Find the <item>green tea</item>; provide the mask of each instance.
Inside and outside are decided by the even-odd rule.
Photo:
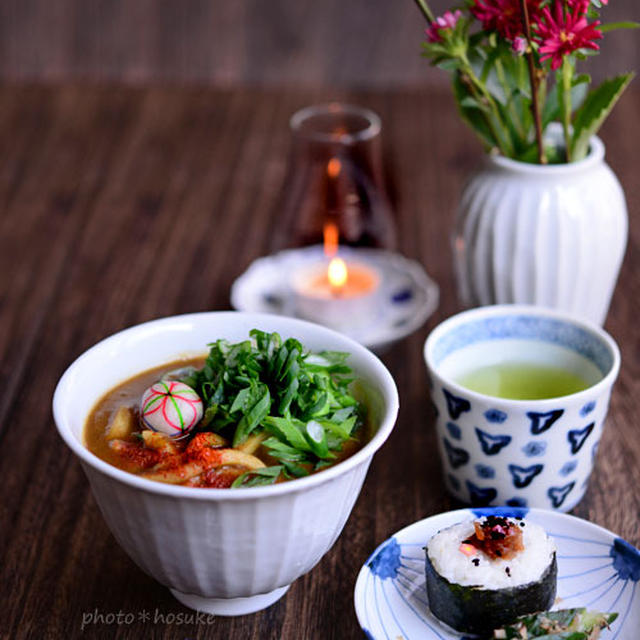
[[[574,373],[563,368],[519,362],[508,362],[478,368],[460,377],[456,382],[469,389],[486,395],[508,399],[521,400],[536,400],[552,398],[568,395],[581,391],[592,385]]]

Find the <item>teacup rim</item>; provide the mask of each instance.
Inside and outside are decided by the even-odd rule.
[[[506,407],[523,408],[535,403],[536,407],[544,408],[556,406],[559,400],[580,402],[599,395],[613,384],[617,378],[621,364],[620,350],[616,342],[608,332],[596,324],[569,312],[534,305],[512,304],[496,304],[466,310],[450,316],[437,325],[428,335],[423,345],[423,356],[428,371],[454,392],[482,402],[498,403]],[[472,390],[441,374],[433,362],[432,356],[433,346],[442,334],[472,318],[510,316],[529,315],[533,317],[553,318],[592,333],[606,345],[612,356],[612,363],[610,369],[599,381],[583,390],[571,394],[542,399],[511,399],[488,395]]]
[[[102,339],[81,353],[67,368],[59,379],[54,392],[52,406],[55,425],[60,437],[82,463],[115,480],[136,489],[168,497],[203,500],[228,501],[249,500],[274,497],[306,490],[318,485],[324,484],[371,459],[387,440],[396,422],[399,409],[399,397],[394,378],[383,363],[374,353],[348,336],[318,324],[299,319],[271,314],[234,311],[206,311],[168,316],[151,320],[125,328]],[[350,352],[362,356],[371,367],[372,376],[379,382],[378,390],[384,398],[386,410],[377,430],[371,439],[355,453],[332,467],[306,477],[268,486],[255,487],[236,490],[177,486],[146,479],[120,469],[104,461],[90,451],[83,442],[73,434],[65,416],[64,395],[75,370],[100,350],[136,333],[166,324],[207,318],[214,314],[249,317],[259,322],[263,319],[273,322],[276,318],[286,324],[312,327],[312,331],[333,334],[346,344]]]

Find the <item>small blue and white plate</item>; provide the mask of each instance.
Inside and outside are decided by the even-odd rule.
[[[491,514],[522,517],[543,527],[556,541],[558,569],[557,609],[580,607],[606,612],[618,612],[619,616],[609,630],[602,633],[602,640],[638,640],[640,633],[640,551],[608,530],[574,516],[538,509],[497,508],[463,509],[436,515],[415,523],[399,531],[380,545],[369,558],[358,575],[354,597],[358,620],[367,638],[375,640],[461,640],[464,636],[441,624],[430,612],[427,600],[424,571],[425,557],[424,546],[436,532],[464,520]]]

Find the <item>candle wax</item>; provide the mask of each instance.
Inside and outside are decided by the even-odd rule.
[[[346,281],[343,285],[335,286],[329,281],[327,269],[325,269],[321,272],[316,272],[309,280],[304,293],[315,297],[330,298],[352,298],[366,295],[372,292],[378,285],[379,278],[375,272],[364,265],[353,263],[347,263],[347,277]]]
[[[378,306],[382,283],[381,274],[376,268],[363,261],[351,260],[342,262],[342,267],[346,266],[346,280],[340,281],[344,271],[336,273],[334,269],[332,280],[329,276],[329,260],[320,260],[311,264],[303,265],[292,274],[291,284],[293,291],[296,314],[300,317],[341,330],[352,330],[369,322],[375,315]]]

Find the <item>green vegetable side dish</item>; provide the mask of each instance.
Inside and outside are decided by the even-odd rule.
[[[326,351],[315,354],[309,353],[297,339],[289,338],[283,341],[279,334],[252,329],[249,340],[233,344],[221,339],[209,345],[210,351],[203,368],[192,372],[181,380],[197,391],[204,404],[204,414],[197,431],[212,431],[231,440],[234,447],[242,444],[249,436],[260,433],[268,437],[261,443],[279,464],[246,472],[233,481],[232,487],[249,487],[274,484],[281,473],[289,479],[303,476],[332,464],[343,445],[363,426],[365,417],[364,408],[349,391],[349,385],[353,380],[352,370],[346,364],[348,353]]]
[[[575,608],[549,612],[539,613],[521,617],[515,623],[494,631],[493,640],[520,640],[536,638],[548,640],[595,640],[600,637],[600,631],[606,628],[618,617],[618,613],[603,613],[592,611],[588,611],[584,608]]]

